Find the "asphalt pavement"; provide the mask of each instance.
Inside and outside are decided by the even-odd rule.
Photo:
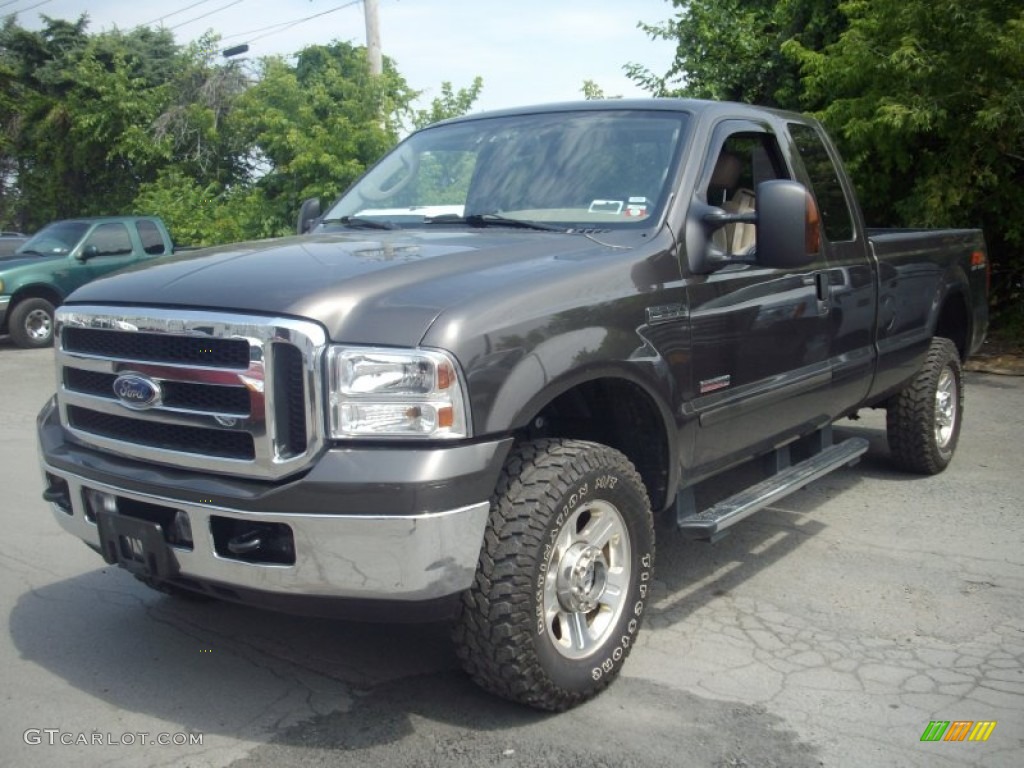
[[[220,603],[194,603],[152,592],[60,530],[43,500],[34,436],[34,417],[55,387],[51,350],[23,351],[0,338],[0,482],[7,539],[0,551],[0,597],[9,632],[0,641],[0,766],[180,766],[219,768],[249,766],[650,766],[779,767],[820,766],[1024,766],[1024,378],[968,373],[966,416],[958,453],[948,471],[930,479],[899,474],[888,467],[882,412],[866,412],[860,422],[843,422],[843,433],[869,437],[872,447],[860,465],[832,474],[742,523],[717,545],[684,541],[668,524],[658,526],[657,583],[643,632],[619,680],[596,700],[557,716],[523,709],[480,693],[460,672],[444,625],[375,625],[288,616]],[[986,741],[921,741],[931,722],[994,723]]]

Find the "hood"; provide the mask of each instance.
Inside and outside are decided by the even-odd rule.
[[[67,255],[23,255],[15,253],[0,256],[0,273],[23,266],[30,266],[42,264],[48,261],[65,259]]]
[[[478,297],[492,285],[501,285],[503,272],[521,276],[526,262],[533,280],[544,280],[543,264],[563,270],[591,253],[609,253],[609,248],[581,235],[496,229],[483,231],[392,232],[320,234],[240,244],[180,254],[89,283],[73,293],[68,303],[138,305],[208,309],[308,318],[322,323],[333,341],[408,346],[417,345],[432,322],[446,307]]]

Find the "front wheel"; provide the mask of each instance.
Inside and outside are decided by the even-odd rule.
[[[522,444],[509,456],[492,502],[490,517],[474,584],[464,596],[455,632],[456,649],[465,669],[481,687],[504,698],[546,710],[565,710],[597,694],[615,678],[636,640],[653,577],[654,537],[649,501],[641,479],[624,455],[604,445],[574,440],[539,440]]]
[[[922,368],[887,405],[887,436],[893,460],[904,469],[921,474],[937,474],[946,468],[952,459],[958,441],[963,413],[963,379],[959,352],[949,339],[933,338]]]
[[[10,312],[9,323],[9,333],[15,344],[23,348],[39,348],[52,345],[54,330],[54,306],[43,298],[26,298],[18,302]]]

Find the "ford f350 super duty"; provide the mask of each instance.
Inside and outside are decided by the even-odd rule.
[[[177,255],[82,287],[57,311],[57,391],[37,424],[47,500],[59,525],[152,587],[275,608],[357,616],[384,607],[404,618],[451,616],[458,655],[470,675],[490,692],[540,708],[563,710],[599,692],[616,676],[636,641],[653,578],[655,514],[672,514],[682,535],[713,541],[746,516],[833,470],[853,464],[868,446],[862,437],[834,441],[831,425],[863,408],[885,408],[892,459],[913,473],[938,473],[953,457],[964,411],[961,361],[981,344],[987,327],[987,255],[980,231],[879,231],[866,229],[850,183],[822,126],[804,116],[735,104],[679,100],[624,100],[517,109],[454,119],[413,133],[323,212],[315,200],[302,205],[297,236]],[[771,473],[706,509],[695,504],[694,486],[762,456]]]

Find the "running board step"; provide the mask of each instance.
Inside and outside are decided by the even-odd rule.
[[[870,446],[865,438],[853,437],[825,449],[805,460],[785,468],[768,478],[702,511],[688,514],[683,511],[693,505],[684,503],[684,490],[677,501],[677,525],[687,538],[717,540],[725,535],[725,529],[763,508],[802,488],[811,482],[835,470],[856,464]]]

